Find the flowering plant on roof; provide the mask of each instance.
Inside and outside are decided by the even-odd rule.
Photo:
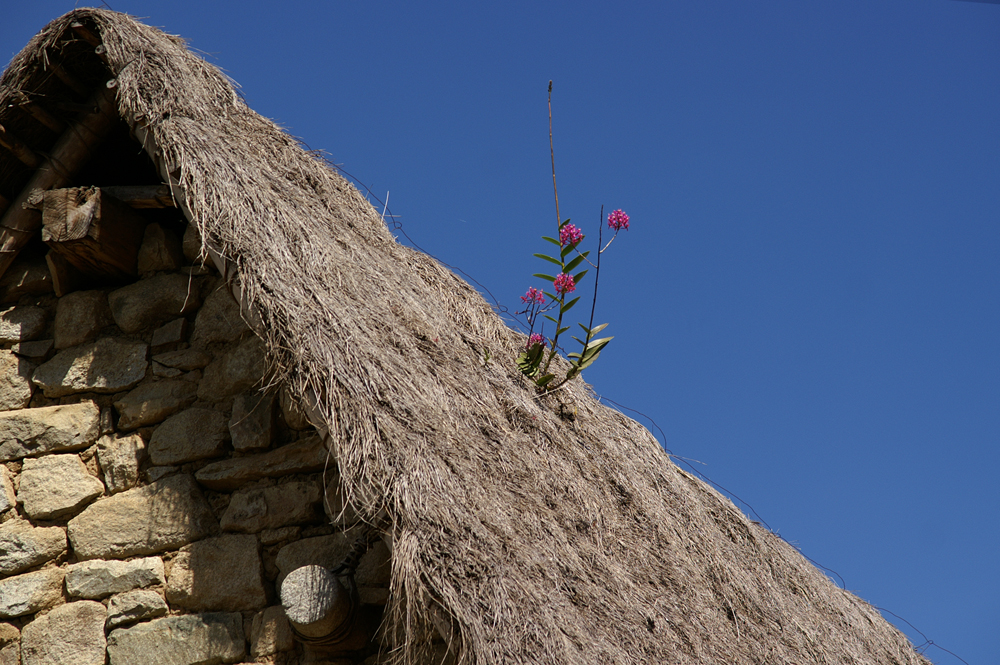
[[[561,221],[555,176],[554,153],[552,146],[551,111],[551,98],[552,84],[550,80],[549,94],[550,148],[558,228],[557,237],[543,236],[543,240],[559,247],[558,257],[537,253],[533,256],[559,267],[557,275],[536,272],[533,276],[551,283],[553,292],[541,291],[531,286],[521,299],[527,306],[520,314],[527,314],[529,338],[525,349],[517,359],[519,370],[534,381],[540,391],[554,390],[573,378],[595,361],[613,337],[593,338],[608,324],[593,325],[600,271],[600,258],[621,231],[629,229],[629,216],[619,208],[607,216],[608,227],[615,230],[612,238],[602,247],[604,214],[602,205],[598,239],[598,251],[594,263],[588,258],[592,252],[578,249],[585,237],[582,231],[568,220]],[[588,326],[578,323],[584,334],[583,339],[573,337],[582,347],[580,351],[566,354],[571,366],[560,379],[549,370],[553,359],[560,349],[559,337],[571,328],[563,325],[564,316],[580,301],[580,296],[568,300],[587,273],[588,269],[573,273],[584,261],[595,269],[594,294]],[[540,332],[535,331],[538,314],[556,325],[554,334],[548,339]],[[558,315],[552,316],[550,310]]]

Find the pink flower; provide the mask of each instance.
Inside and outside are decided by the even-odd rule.
[[[557,293],[561,294],[567,294],[573,292],[576,288],[573,277],[570,275],[564,273],[560,273],[554,280],[554,287]]]
[[[531,349],[530,348],[540,343],[543,347],[547,345],[547,341],[542,335],[537,333],[534,333],[530,335],[527,345],[527,348]]]
[[[559,238],[561,246],[573,246],[580,242],[584,237],[579,228],[571,224],[566,224],[560,228]]]
[[[629,226],[629,216],[620,209],[618,209],[609,214],[608,219],[608,223],[609,227],[614,228],[616,231],[622,229],[628,230]]]
[[[524,296],[521,297],[522,302],[526,303],[542,305],[545,303],[545,298],[542,292],[533,287],[530,287]]]

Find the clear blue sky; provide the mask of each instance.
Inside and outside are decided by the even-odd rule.
[[[949,0],[905,0],[633,2],[617,8],[606,2],[220,2],[112,0],[111,6],[181,35],[240,83],[250,105],[331,158],[388,202],[409,237],[428,252],[466,272],[512,310],[542,264],[530,254],[546,249],[538,236],[554,232],[546,114],[546,84],[554,79],[555,146],[562,213],[593,233],[601,206],[626,209],[633,226],[605,255],[597,317],[616,338],[585,377],[598,393],[655,418],[669,449],[751,504],[765,522],[865,599],[906,619],[932,640],[974,665],[994,662],[1000,618],[1000,225],[1000,5]],[[4,2],[0,32],[0,55],[7,61],[47,21],[73,8],[73,2]],[[948,665],[961,661],[931,646],[925,655]],[[890,616],[919,646],[926,638]]]

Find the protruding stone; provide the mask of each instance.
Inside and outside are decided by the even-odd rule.
[[[293,649],[294,645],[293,634],[284,610],[281,606],[271,606],[255,614],[251,626],[251,657],[257,659]]]
[[[47,317],[45,310],[39,307],[28,305],[26,306],[19,306],[0,311],[0,343],[8,343],[28,341],[36,338],[44,331]]]
[[[115,494],[135,487],[138,483],[140,477],[139,468],[146,454],[146,445],[140,435],[133,434],[121,437],[109,436],[104,436],[98,442],[97,454],[99,463],[102,470],[108,494]]]
[[[3,275],[0,281],[0,302],[14,302],[24,295],[40,295],[52,293],[53,289],[53,281],[44,256],[36,256],[28,257],[22,254],[23,258],[19,258]]]
[[[34,613],[54,606],[62,600],[62,585],[64,577],[64,570],[57,568],[48,568],[11,577],[0,580],[0,618],[12,618]]]
[[[196,400],[197,386],[190,382],[179,380],[163,380],[143,383],[113,403],[120,415],[118,426],[119,430],[126,431],[157,423],[187,407]]]
[[[89,474],[79,456],[75,454],[64,454],[25,459],[20,479],[20,485],[17,496],[19,502],[23,503],[25,513],[33,519],[51,520],[73,515],[94,499],[104,493],[104,486],[102,482]]]
[[[276,477],[298,473],[309,473],[323,470],[325,466],[334,464],[322,442],[317,436],[305,440],[283,446],[263,454],[230,459],[211,463],[196,472],[197,481],[209,489],[227,491],[235,489],[249,481],[267,477]]]
[[[108,635],[107,650],[111,665],[210,665],[218,663],[238,663],[247,654],[242,615],[237,613],[211,613],[166,617],[129,627],[115,629]],[[156,654],[156,661],[151,663],[150,654]]]
[[[206,299],[204,304],[196,316],[191,342],[193,346],[203,347],[213,343],[227,343],[235,340],[249,328],[241,315],[239,305],[226,288],[223,286],[213,291]]]
[[[13,519],[0,526],[0,575],[7,576],[19,573],[47,562],[64,554],[67,549],[66,530],[61,527],[33,527],[27,520]]]
[[[21,655],[23,665],[104,665],[106,642],[104,627],[107,613],[103,604],[92,601],[80,601],[59,606],[47,614],[36,619],[24,627],[21,637]]]
[[[303,539],[289,544],[279,550],[275,562],[279,571],[278,582],[279,586],[289,572],[303,566],[319,565],[332,570],[341,564],[351,548],[352,542],[341,532],[334,534]],[[359,587],[369,587],[388,586],[391,574],[391,557],[388,549],[383,542],[377,540],[363,556],[355,572],[355,581]]]
[[[262,393],[258,391],[240,394],[234,399],[232,415],[229,425],[229,429],[234,449],[240,451],[259,450],[269,448],[272,441],[273,435],[275,408],[275,398],[273,393]]]
[[[153,327],[195,310],[200,304],[199,288],[198,284],[181,275],[174,273],[164,273],[148,279],[144,279],[114,291],[108,295],[108,301],[115,321],[120,328],[127,333],[134,333],[146,328]]]
[[[0,411],[26,408],[30,402],[34,387],[31,381],[31,377],[35,366],[8,350],[0,350]]]
[[[216,610],[220,609],[245,610],[260,609],[266,605],[266,598],[263,582],[262,567],[257,539],[249,535],[225,535],[199,541],[184,547],[173,558],[167,581],[166,596],[169,604],[193,610]]]
[[[42,388],[47,397],[58,397],[81,392],[114,393],[130,389],[144,378],[147,366],[147,344],[126,339],[102,338],[95,342],[67,349],[55,355],[52,359],[38,367],[33,376],[34,383]]]
[[[108,604],[108,614],[106,626],[109,630],[116,627],[129,624],[138,621],[163,616],[168,613],[168,607],[166,602],[158,592],[151,590],[141,589],[112,596]]]
[[[151,462],[156,465],[174,465],[196,460],[220,456],[225,452],[228,435],[228,429],[224,415],[214,409],[192,408],[170,417],[153,432],[148,449]]]
[[[205,368],[204,377],[199,386],[198,397],[207,401],[220,401],[255,387],[262,383],[266,369],[263,344],[258,337],[249,337],[237,346],[230,349],[216,359]]]
[[[188,349],[178,350],[154,355],[153,360],[167,367],[187,371],[204,368],[211,362],[212,358],[209,354],[197,349],[190,348]]]
[[[19,410],[0,413],[0,461],[16,460],[24,457],[79,450],[93,444],[99,435],[100,410],[94,402],[87,401],[76,404],[53,406]]]
[[[322,496],[320,485],[316,482],[306,482],[298,481],[270,487],[242,490],[233,493],[228,507],[221,520],[221,526],[224,531],[239,531],[249,533],[291,525],[309,523],[317,520],[320,514],[319,507]]]
[[[154,349],[158,349],[168,345],[182,342],[187,338],[188,324],[186,318],[177,318],[154,330],[150,346]]]
[[[147,225],[144,234],[138,253],[137,262],[138,273],[143,274],[157,271],[174,270],[183,265],[184,259],[180,240],[174,232],[154,222]]]
[[[70,521],[67,527],[70,541],[79,559],[108,558],[123,558],[135,555],[146,555],[177,548],[204,537],[217,529],[217,523],[206,501],[190,475],[174,475],[146,486],[129,490],[96,502]]]
[[[91,341],[96,338],[101,330],[112,322],[112,319],[105,292],[97,290],[78,291],[67,294],[58,300],[54,325],[55,349],[64,349]]]
[[[16,506],[16,498],[13,487],[10,471],[4,466],[0,466],[0,516]]]
[[[72,597],[98,600],[110,595],[164,583],[165,579],[163,563],[161,557],[147,557],[128,561],[90,560],[71,565],[66,575],[65,584],[67,593]]]
[[[11,347],[11,351],[20,357],[35,361],[44,359],[54,347],[54,340],[49,339],[16,343]]]

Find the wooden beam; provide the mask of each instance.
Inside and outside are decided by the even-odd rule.
[[[30,238],[41,227],[41,215],[37,212],[23,207],[32,191],[37,189],[46,190],[65,186],[93,154],[119,118],[113,91],[106,88],[97,92],[91,100],[90,111],[71,126],[55,144],[48,159],[36,170],[35,174],[0,219],[0,277],[4,273]]]
[[[135,209],[164,208],[171,208],[176,206],[171,194],[170,187],[164,184],[159,185],[123,186],[117,186],[101,187],[103,191]]]
[[[100,38],[90,30],[90,28],[78,21],[74,21],[70,26],[78,36],[82,38],[93,46],[97,46],[101,44]]]
[[[0,125],[0,145],[10,151],[17,159],[30,168],[35,169],[41,164],[42,160],[30,147],[14,135],[2,125]]]
[[[81,97],[86,98],[90,92],[84,85],[74,78],[59,64],[53,60],[49,60],[47,64],[48,68],[65,84],[69,87]]]
[[[57,252],[50,250],[46,255],[45,260],[52,278],[53,291],[58,298],[68,293],[86,288],[90,283],[82,273],[63,256]]]
[[[129,207],[114,197],[102,194],[102,190],[94,187],[47,190],[43,194],[41,235],[52,251],[60,255],[84,275],[95,278],[119,280],[137,277],[137,258],[142,239],[146,221]]]
[[[14,97],[17,101],[17,105],[28,112],[34,119],[50,129],[58,133],[62,133],[66,128],[66,123],[58,118],[41,106],[31,100],[27,95],[20,91],[16,91]]]

